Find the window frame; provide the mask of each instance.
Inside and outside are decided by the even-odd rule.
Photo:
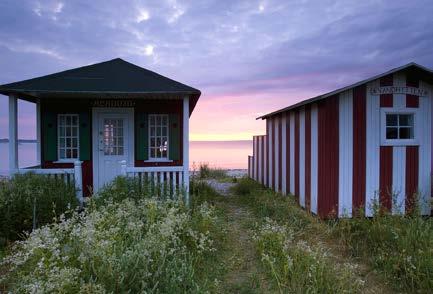
[[[79,114],[77,113],[61,113],[57,114],[57,161],[55,162],[64,163],[72,163],[76,161],[79,161],[80,155],[80,125]],[[65,122],[66,120],[66,116],[75,116],[77,119],[77,136],[76,134],[77,142],[77,157],[75,158],[61,158],[60,153],[61,148],[60,145],[60,129],[61,127],[60,122],[60,118],[61,116],[65,116]],[[64,147],[65,151],[65,155],[66,153],[66,146]],[[67,138],[65,133],[65,136],[62,138]]]
[[[148,160],[145,161],[154,162],[173,162],[170,159],[169,148],[170,150],[170,133],[169,135],[170,127],[169,114],[165,113],[151,113],[153,114],[148,114],[148,150]],[[151,148],[152,150],[151,141],[151,137],[152,139],[151,132],[151,117],[153,116],[157,117],[158,116],[165,116],[167,119],[167,144],[167,148],[166,157],[162,157],[160,158],[151,156]]]
[[[409,108],[411,109],[405,108],[381,108],[381,117],[380,121],[381,127],[380,126],[381,138],[381,146],[414,146],[419,145],[418,132],[418,109],[414,108]],[[413,139],[386,139],[386,133],[387,125],[386,118],[387,114],[394,114],[398,115],[411,114],[413,115]]]

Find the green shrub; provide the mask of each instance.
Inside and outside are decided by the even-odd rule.
[[[238,195],[241,196],[250,195],[248,194],[253,194],[254,191],[258,190],[262,191],[262,187],[256,182],[248,178],[244,177],[236,181],[236,185],[233,188],[233,192]]]
[[[331,258],[330,254],[324,247],[319,244],[312,246],[302,240],[296,240],[294,231],[289,227],[285,225],[281,225],[267,217],[262,225],[256,228],[254,238],[263,263],[269,274],[275,280],[281,293],[354,293],[359,292],[364,281],[356,278],[353,271],[355,267],[353,264],[344,264],[337,266],[331,262]]]
[[[351,219],[342,219],[332,224],[334,234],[340,238],[350,249],[355,256],[367,259],[372,265],[375,268],[384,274],[386,278],[391,279],[394,286],[399,289],[410,292],[429,293],[433,287],[433,219],[415,215],[403,217],[401,216],[395,216],[383,214],[377,214],[372,218],[366,218],[362,217]]]
[[[16,240],[25,232],[29,232],[32,229],[34,220],[37,227],[51,222],[56,218],[67,210],[75,207],[79,204],[76,198],[74,186],[65,183],[59,179],[49,178],[43,175],[27,174],[22,175],[18,174],[12,177],[9,181],[0,182],[0,243]]]
[[[211,168],[208,163],[201,163],[199,167],[199,177],[202,179],[210,179],[208,178],[219,179],[226,178],[227,176],[227,174],[225,170],[217,168]]]
[[[205,182],[204,181],[196,180],[191,180],[190,183],[190,196],[192,200],[193,207],[199,206],[200,205],[205,202],[213,202],[219,198],[222,197],[215,189]]]
[[[69,218],[59,223],[43,227],[33,232],[28,239],[17,244],[12,254],[4,259],[2,266],[7,269],[2,281],[3,287],[12,292],[57,293],[175,293],[206,292],[202,285],[210,284],[198,278],[205,270],[202,266],[215,249],[213,233],[219,230],[215,228],[217,220],[213,207],[206,204],[201,205],[191,212],[180,202],[168,200],[147,199],[126,199],[119,202],[107,201],[103,206],[90,206],[83,214],[75,213]]]

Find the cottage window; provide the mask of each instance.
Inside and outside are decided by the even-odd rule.
[[[66,161],[71,160],[78,159],[79,147],[79,116],[76,114],[58,114],[58,159]]]
[[[164,114],[153,114],[149,116],[149,147],[150,145],[149,152],[149,158],[152,160],[164,160],[168,159],[168,142],[169,144],[168,129],[169,126],[168,121],[168,115]]]
[[[394,110],[390,108],[390,110],[382,110],[382,145],[389,145],[393,146],[417,145],[416,126],[416,112],[404,110],[400,111]]]

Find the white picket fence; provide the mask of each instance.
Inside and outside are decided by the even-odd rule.
[[[185,170],[183,166],[172,166],[150,167],[128,167],[125,160],[121,164],[121,176],[130,177],[138,179],[144,184],[150,184],[148,188],[155,189],[159,189],[159,191],[169,192],[173,195],[180,194],[184,194],[186,203],[189,203],[189,174],[189,170]],[[82,164],[82,161],[74,161],[74,168],[48,168],[44,169],[38,168],[25,168],[16,170],[16,173],[24,174],[27,173],[43,174],[53,178],[62,179],[64,182],[75,185],[77,199],[83,204]]]
[[[83,203],[82,174],[82,161],[74,161],[74,168],[54,168],[52,169],[48,168],[44,169],[40,168],[21,168],[15,171],[15,173],[23,174],[28,173],[33,173],[37,174],[46,175],[50,177],[63,180],[66,184],[74,184],[76,189],[76,196],[81,205]]]
[[[121,169],[121,174],[124,176],[134,178],[139,180],[143,183],[150,184],[153,188],[158,186],[158,189],[170,192],[174,195],[177,193],[186,193],[187,201],[189,201],[188,197],[189,185],[189,179],[188,174],[185,178],[185,171],[183,166],[171,166],[149,167],[127,167],[126,162],[122,162]]]

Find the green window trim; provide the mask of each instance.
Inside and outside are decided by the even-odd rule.
[[[72,162],[78,160],[82,161],[91,160],[91,142],[92,138],[91,131],[91,116],[89,111],[85,111],[74,113],[67,113],[47,110],[42,112],[41,119],[41,128],[42,160],[46,161]],[[78,115],[77,145],[78,147],[77,158],[60,158],[60,130],[59,117],[63,115]]]
[[[176,113],[171,113],[173,114],[169,114],[169,159],[172,160],[181,160],[180,149],[181,132],[180,115]]]
[[[42,131],[41,129],[43,150],[42,153],[42,161],[57,161],[58,157],[57,148],[57,113],[50,111],[44,111],[41,117],[41,123]]]
[[[138,160],[148,160],[148,114],[146,113],[136,113],[135,118],[135,159]]]
[[[89,111],[84,111],[79,113],[79,157],[81,161],[91,160],[92,153],[91,146],[92,139],[91,124],[91,116]]]

